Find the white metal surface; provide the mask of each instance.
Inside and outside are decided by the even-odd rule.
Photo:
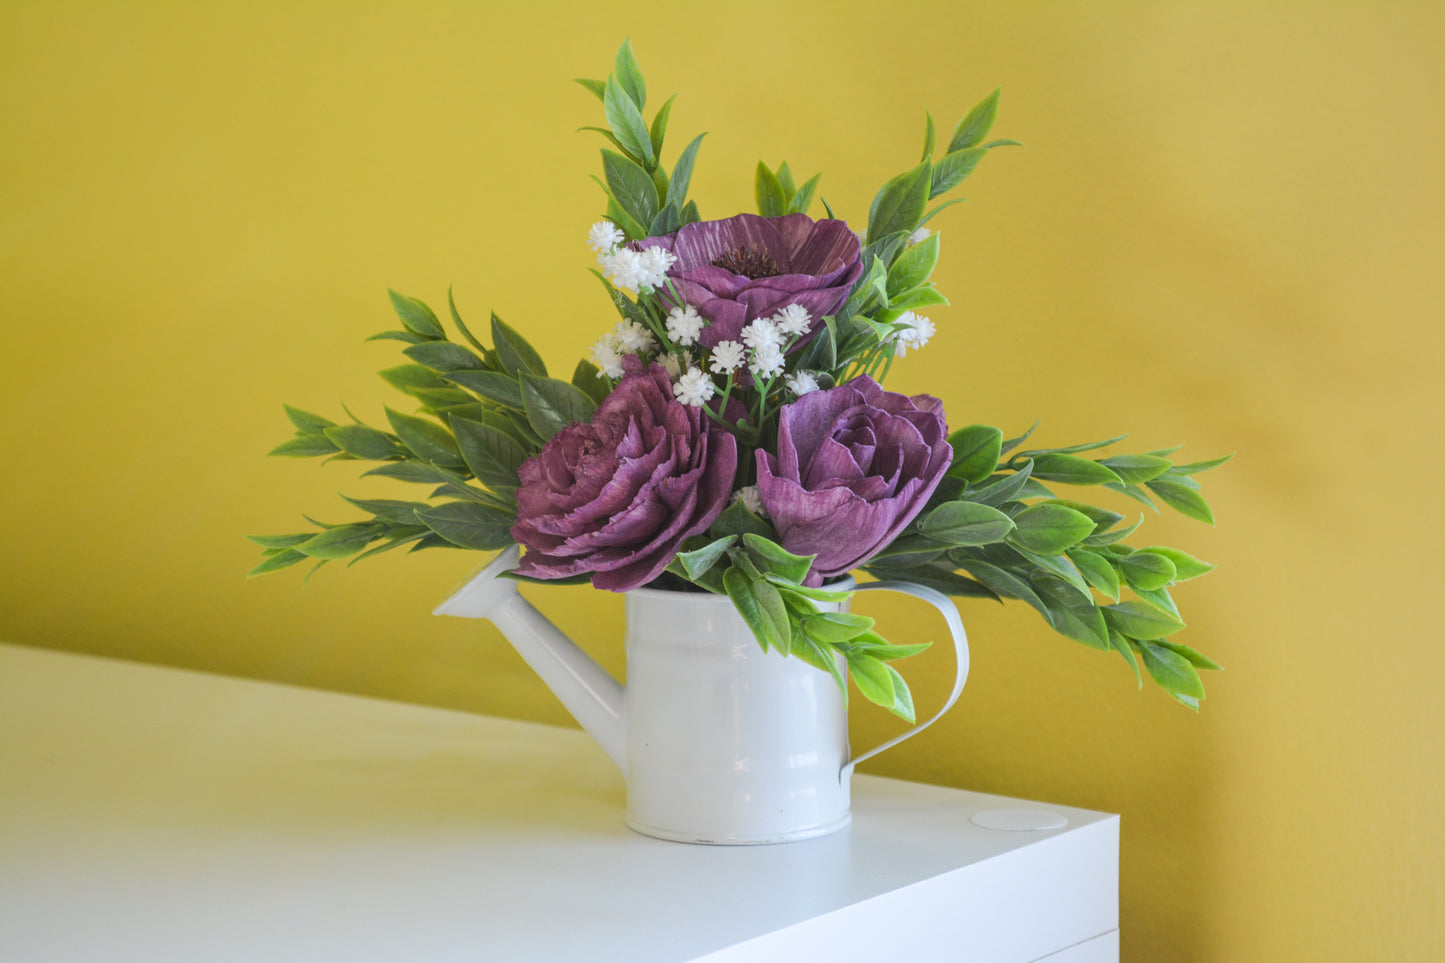
[[[846,709],[834,680],[805,662],[762,651],[727,596],[641,589],[626,593],[627,684],[624,689],[517,592],[517,583],[504,575],[519,562],[515,545],[481,568],[435,610],[435,614],[490,619],[622,772],[626,788],[626,824],[634,830],[664,840],[713,844],[772,844],[809,839],[841,830],[850,822],[850,780],[856,764],[924,730],[955,704],[967,678],[969,650],[955,603],[935,590],[903,582],[878,582],[857,587],[861,590],[892,590],[930,603],[944,616],[956,654],[956,681],[945,704],[932,717],[855,758],[849,758]],[[841,611],[847,603],[820,603],[822,610]]]
[[[755,961],[886,955],[891,959],[1087,963],[1116,959],[1118,818],[1104,814],[864,776],[855,777],[853,826],[835,835],[781,846],[702,848],[648,839],[622,828],[622,778],[582,733],[439,710],[11,646],[0,646],[0,959],[22,961],[518,961]],[[990,831],[969,822],[979,810],[1041,805],[1069,820],[1064,830],[1033,833]]]

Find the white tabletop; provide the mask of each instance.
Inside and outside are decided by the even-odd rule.
[[[713,961],[869,957],[1003,961],[1116,959],[1118,817],[866,776],[855,777],[852,828],[819,840],[763,847],[705,847],[657,841],[622,827],[623,784],[610,762],[579,732],[383,701],[12,646],[0,646],[0,959],[33,961],[452,960]],[[1021,808],[1064,816],[1067,827],[1041,833],[984,829],[970,821],[980,811]]]

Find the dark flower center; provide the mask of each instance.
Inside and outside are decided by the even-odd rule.
[[[711,264],[735,274],[744,276],[751,280],[782,275],[783,271],[776,261],[770,256],[752,248],[738,247],[713,260]]]

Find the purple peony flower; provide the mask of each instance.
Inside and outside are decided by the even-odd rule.
[[[823,316],[839,310],[862,271],[859,240],[843,220],[827,219],[816,221],[801,213],[769,218],[751,214],[740,214],[728,219],[687,224],[674,234],[646,239],[634,245],[637,249],[659,246],[671,251],[677,259],[668,273],[684,302],[694,306],[711,324],[701,332],[700,343],[709,348],[724,340],[737,340],[743,327],[756,318],[769,317],[791,304],[799,304],[813,316],[815,332]]]
[[[865,375],[836,388],[807,393],[781,410],[776,455],[760,450],[756,453],[759,496],[786,549],[798,555],[817,555],[807,581],[810,586],[846,573],[885,548],[923,508],[953,459],[941,402],[929,395],[907,396],[886,391]]]
[[[518,517],[510,532],[527,550],[517,572],[544,580],[591,573],[594,587],[625,592],[655,579],[674,556],[682,540],[706,530],[726,505],[736,473],[738,459],[736,438],[707,419],[700,408],[682,405],[674,399],[671,384],[660,364],[645,368],[634,355],[623,360],[627,373],[597,409],[590,423],[565,426],[519,468]]]

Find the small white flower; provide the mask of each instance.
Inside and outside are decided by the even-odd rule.
[[[696,367],[691,367],[677,381],[673,388],[677,400],[684,404],[700,407],[713,397],[716,387],[709,377]]]
[[[757,349],[765,345],[780,346],[782,341],[782,335],[772,320],[759,318],[743,328],[740,335],[743,343],[752,348]]]
[[[918,350],[924,347],[936,332],[934,324],[926,317],[916,315],[910,311],[906,311],[896,319],[895,323],[908,326],[895,333],[893,340],[895,358],[904,358],[910,350]]]
[[[908,244],[915,245],[921,243],[926,240],[931,236],[931,230],[925,227],[920,227],[908,237]]]
[[[588,235],[588,245],[599,254],[605,254],[609,253],[626,239],[622,231],[609,221],[603,220],[592,225]]]
[[[810,392],[818,390],[820,386],[812,373],[800,370],[785,379],[786,386],[794,395],[799,397]]]
[[[802,305],[794,303],[789,305],[773,317],[772,321],[778,330],[783,334],[796,337],[807,333],[812,320],[810,313]]]
[[[639,288],[653,289],[665,286],[668,271],[677,260],[676,256],[662,247],[655,245],[644,250],[638,255],[639,275]]]
[[[638,290],[642,279],[642,267],[639,254],[627,248],[618,248],[610,254],[599,255],[598,261],[605,277],[616,287],[631,290]]]
[[[619,321],[614,330],[617,345],[619,350],[626,353],[640,353],[649,351],[656,347],[656,341],[652,333],[640,323],[623,319]]]
[[[744,486],[734,493],[733,502],[741,501],[750,512],[761,517],[765,517],[758,486]]]
[[[614,379],[622,377],[624,372],[621,362],[622,355],[618,349],[617,336],[611,332],[604,334],[591,348],[591,359],[600,370],[601,374]]]
[[[675,307],[670,311],[665,323],[668,336],[678,345],[689,346],[695,343],[706,321],[691,304],[681,307]]]
[[[744,360],[746,350],[742,344],[732,341],[722,341],[713,348],[712,359],[709,367],[712,372],[721,374],[733,372],[741,366]]]
[[[755,377],[766,379],[774,377],[782,371],[784,366],[784,356],[780,346],[770,342],[759,345],[753,352],[753,360],[749,367]]]

